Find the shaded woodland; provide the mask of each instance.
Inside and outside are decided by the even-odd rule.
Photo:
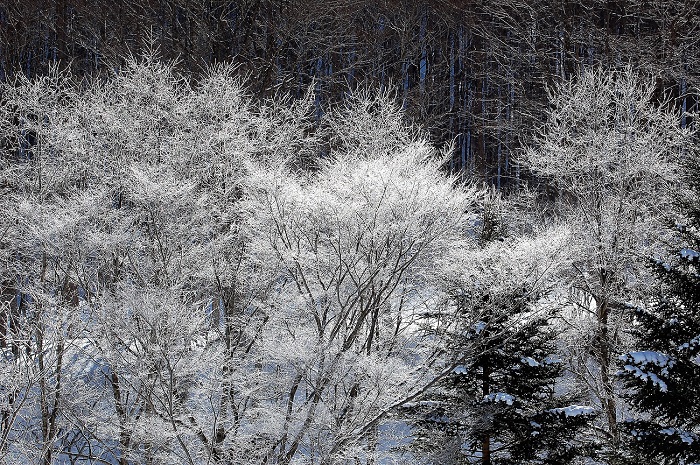
[[[301,98],[313,82],[317,117],[359,87],[395,90],[410,119],[427,128],[436,143],[454,142],[449,169],[464,172],[502,188],[518,182],[521,173],[513,155],[541,121],[548,88],[577,74],[584,66],[597,65],[619,68],[630,65],[657,78],[658,96],[672,96],[684,110],[697,108],[692,89],[697,88],[700,57],[700,4],[697,0],[641,1],[446,1],[238,1],[192,1],[186,0],[122,2],[55,0],[6,0],[0,4],[0,80],[20,72],[32,76],[43,75],[54,62],[68,67],[78,76],[106,72],[131,54],[138,55],[147,47],[157,45],[165,59],[179,58],[179,67],[196,76],[213,63],[235,63],[262,97],[281,92]]]

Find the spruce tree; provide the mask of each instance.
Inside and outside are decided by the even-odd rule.
[[[582,452],[582,444],[574,440],[581,427],[589,422],[594,411],[591,407],[570,405],[570,400],[555,395],[555,381],[562,376],[563,364],[552,354],[556,351],[554,330],[546,316],[532,316],[526,291],[499,296],[482,296],[482,320],[471,326],[461,337],[464,344],[472,344],[477,355],[467,364],[458,366],[424,401],[412,406],[417,419],[418,439],[415,445],[432,456],[436,463],[473,463],[476,458],[483,464],[566,464]]]
[[[431,463],[443,465],[480,462],[485,465],[565,464],[582,454],[585,446],[578,433],[591,421],[595,413],[593,407],[572,405],[575,400],[554,387],[563,378],[564,366],[556,355],[556,328],[553,315],[536,304],[542,296],[529,285],[493,288],[482,275],[468,289],[455,292],[454,303],[459,318],[464,318],[464,324],[447,336],[448,351],[472,353],[463,364],[459,365],[420,401],[409,406],[417,439],[412,443],[418,453],[430,457]],[[495,244],[500,248],[504,234],[501,222],[486,212],[480,233],[482,245]]]
[[[651,266],[658,280],[659,288],[656,296],[649,305],[635,308],[636,324],[633,331],[637,339],[635,350],[621,356],[618,375],[626,388],[627,398],[636,411],[634,418],[624,420],[622,430],[626,432],[629,446],[627,460],[631,463],[690,464],[700,462],[700,212],[700,182],[691,178],[690,183],[692,198],[682,204],[687,220],[675,226],[683,245],[677,248],[669,260],[653,260]],[[700,173],[696,164],[692,169],[695,174]]]

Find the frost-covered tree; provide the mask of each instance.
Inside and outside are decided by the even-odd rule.
[[[262,275],[253,276],[242,260],[244,244],[240,238],[241,216],[238,206],[248,166],[251,162],[289,163],[308,152],[314,138],[305,134],[304,102],[288,105],[273,101],[254,106],[230,67],[215,68],[195,86],[174,72],[172,66],[150,58],[143,62],[135,60],[112,79],[95,85],[82,101],[72,130],[77,134],[65,151],[72,154],[86,146],[94,150],[96,178],[108,195],[101,197],[110,219],[99,233],[106,240],[93,249],[95,312],[92,322],[93,346],[109,376],[106,393],[114,411],[109,423],[117,425],[121,460],[197,463],[201,459],[216,461],[247,455],[248,441],[240,438],[240,417],[253,402],[250,393],[242,389],[242,378],[254,379],[256,366],[247,355],[260,323],[249,303],[264,289]]]
[[[629,457],[630,463],[649,462],[668,464],[688,464],[700,461],[700,323],[700,252],[700,211],[697,204],[700,185],[694,176],[700,171],[696,160],[686,163],[693,167],[689,181],[693,193],[683,205],[686,221],[676,226],[682,246],[674,255],[666,260],[657,259],[651,265],[660,284],[658,295],[648,306],[638,306],[635,313],[636,321],[633,332],[636,337],[635,349],[620,357],[618,375],[626,387],[625,396],[635,410],[634,417],[623,422],[622,426],[633,454]]]
[[[308,99],[294,102],[282,98],[254,103],[230,67],[215,68],[195,84],[173,71],[173,65],[148,57],[130,60],[113,75],[80,84],[59,74],[49,79],[4,84],[1,106],[2,157],[2,333],[0,452],[5,463],[95,461],[124,465],[139,463],[375,463],[388,451],[382,446],[389,415],[449,370],[434,366],[434,342],[416,322],[416,315],[443,297],[437,282],[449,250],[468,250],[469,213],[481,195],[440,172],[441,157],[414,130],[404,127],[401,112],[383,96],[330,115],[314,128]],[[325,159],[312,161],[323,136]]]
[[[442,297],[435,279],[444,265],[443,257],[451,250],[465,246],[468,212],[474,207],[479,192],[463,188],[439,171],[440,161],[424,141],[372,136],[387,127],[366,125],[367,134],[336,132],[338,140],[328,158],[319,162],[317,173],[294,173],[271,166],[250,177],[245,209],[248,219],[249,254],[261,272],[274,278],[270,294],[257,306],[264,323],[253,349],[262,368],[255,383],[263,399],[265,421],[250,440],[259,445],[257,453],[271,463],[377,463],[383,453],[379,427],[399,405],[417,395],[441,373],[429,368],[435,355],[423,339],[417,318],[426,306]],[[348,131],[352,126],[341,121],[328,125]]]
[[[551,109],[536,141],[537,147],[525,154],[523,162],[553,188],[556,209],[574,229],[576,238],[571,244],[570,283],[576,297],[572,303],[579,309],[581,323],[574,322],[575,326],[586,326],[591,330],[581,332],[585,339],[571,344],[584,346],[592,353],[595,367],[592,371],[585,351],[581,355],[580,364],[572,368],[590,388],[605,413],[608,439],[614,444],[617,440],[618,396],[613,377],[614,357],[617,347],[618,321],[627,301],[635,298],[644,283],[644,267],[639,258],[646,249],[657,245],[659,218],[668,212],[677,176],[674,161],[686,141],[686,132],[680,128],[678,115],[663,104],[659,105],[654,96],[655,86],[639,77],[629,68],[611,73],[604,70],[587,71],[577,78],[556,88],[550,95]]]
[[[70,339],[79,325],[76,275],[80,273],[78,260],[72,250],[63,250],[56,238],[71,237],[73,233],[60,218],[65,199],[74,192],[79,176],[57,160],[55,122],[66,120],[59,110],[72,96],[69,77],[54,69],[50,75],[33,81],[20,77],[15,82],[2,85],[3,103],[0,108],[0,128],[3,144],[1,179],[2,190],[1,203],[3,231],[1,238],[0,269],[3,297],[0,323],[2,358],[2,413],[0,456],[5,462],[14,463],[13,453],[21,452],[28,461],[50,465],[55,455],[55,449],[71,441],[66,413],[81,403],[82,395],[70,396],[70,392],[80,391],[79,381],[68,373],[70,369]]]
[[[245,376],[234,353],[245,350],[248,319],[243,310],[259,289],[242,265],[236,204],[241,196],[241,180],[251,159],[290,161],[309,152],[315,138],[306,133],[305,102],[267,102],[255,106],[231,68],[217,67],[195,85],[173,71],[173,66],[151,57],[130,60],[116,75],[80,85],[61,73],[33,81],[23,79],[3,85],[2,120],[2,212],[5,228],[2,234],[3,332],[3,396],[2,451],[5,463],[51,462],[54,457],[103,460],[118,463],[195,463],[201,460],[219,460],[223,443],[236,433],[236,376]]]

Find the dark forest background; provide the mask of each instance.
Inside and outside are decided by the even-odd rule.
[[[455,142],[449,168],[504,188],[519,180],[520,171],[512,156],[538,124],[544,113],[547,88],[580,72],[583,67],[600,64],[612,70],[630,65],[657,78],[659,98],[673,98],[681,108],[691,112],[698,104],[691,96],[697,85],[700,60],[700,4],[697,0],[572,2],[556,0],[397,1],[269,0],[222,1],[164,0],[120,1],[90,0],[3,0],[0,4],[0,80],[8,80],[20,72],[32,77],[46,73],[52,65],[68,66],[77,77],[115,70],[126,56],[142,54],[144,48],[156,46],[165,59],[177,59],[179,68],[194,77],[215,62],[235,62],[248,77],[252,90],[261,97],[281,92],[300,98],[313,84],[316,117],[359,87],[393,90],[411,119],[427,129],[436,143]]]

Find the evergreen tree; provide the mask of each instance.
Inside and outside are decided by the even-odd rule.
[[[683,244],[668,261],[654,260],[652,265],[660,285],[658,295],[650,305],[635,308],[636,324],[634,333],[637,338],[636,350],[621,356],[619,376],[627,390],[627,398],[637,412],[636,417],[623,422],[629,445],[627,460],[634,464],[642,461],[667,464],[687,464],[700,462],[700,273],[700,205],[697,200],[700,195],[700,182],[691,179],[690,184],[693,198],[683,204],[687,219],[686,224],[676,226]],[[696,164],[692,169],[694,173],[700,173]]]
[[[556,396],[554,387],[563,370],[561,362],[554,355],[554,331],[546,316],[532,316],[527,290],[520,290],[508,295],[487,295],[481,297],[482,318],[461,336],[464,344],[475,344],[476,355],[467,365],[460,365],[422,402],[413,407],[419,414],[418,428],[422,433],[416,444],[418,448],[425,449],[437,463],[473,463],[474,458],[480,457],[482,464],[559,464],[568,463],[582,452],[581,445],[574,440],[580,428],[587,424],[594,412],[591,407],[568,405],[567,399]]]
[[[572,405],[573,398],[561,394],[554,384],[563,377],[564,366],[556,355],[556,330],[552,314],[536,304],[542,295],[532,284],[494,287],[489,276],[474,278],[474,285],[454,298],[458,317],[468,322],[446,336],[452,352],[468,352],[472,354],[465,363],[459,365],[419,402],[409,407],[415,419],[416,437],[415,448],[430,458],[431,463],[449,464],[472,463],[476,460],[483,464],[566,464],[583,453],[584,444],[576,438],[581,428],[589,423],[595,413],[593,407]],[[494,239],[503,239],[500,223],[487,213],[481,226],[481,240],[499,255],[506,253],[507,246]],[[511,283],[518,280],[510,276]]]

